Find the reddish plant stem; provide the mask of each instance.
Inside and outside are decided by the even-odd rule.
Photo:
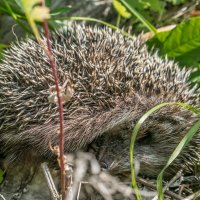
[[[48,24],[47,20],[44,20],[43,24],[45,33],[45,36],[47,41],[47,45],[49,53],[48,58],[49,56],[50,63],[52,70],[53,75],[56,88],[57,95],[58,101],[59,111],[60,129],[60,141],[59,145],[60,153],[60,162],[61,180],[61,188],[62,200],[65,200],[65,178],[64,159],[64,124],[63,107],[62,100],[60,95],[58,79],[56,68],[55,60],[54,59],[50,42],[50,36],[49,31]]]

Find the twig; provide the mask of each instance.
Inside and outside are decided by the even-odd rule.
[[[146,186],[149,188],[156,190],[157,190],[156,186],[153,184],[146,181],[146,180],[139,177],[138,176],[137,181]],[[165,194],[178,200],[182,200],[182,197],[170,191],[165,191]]]
[[[49,190],[50,190],[51,196],[53,199],[53,200],[57,200],[59,199],[59,195],[56,188],[53,180],[48,167],[47,164],[48,163],[42,163],[41,166],[47,182]]]
[[[88,185],[88,182],[86,182],[80,181],[77,194],[77,200],[79,199],[81,190],[82,184],[87,183]]]
[[[195,193],[183,199],[184,200],[195,200],[196,199],[197,200],[198,197],[200,197],[200,190]]]
[[[0,194],[0,198],[3,198],[1,199],[6,200],[3,195]]]
[[[175,182],[184,175],[181,173],[183,172],[182,168],[181,170],[179,170],[175,176],[167,183],[163,189],[165,192],[173,183],[174,185],[174,181]]]
[[[179,170],[173,178],[167,183],[163,189],[163,192],[165,192],[169,187],[170,186],[178,179],[182,176],[182,170]],[[157,200],[158,199],[158,195],[157,195],[151,200]]]

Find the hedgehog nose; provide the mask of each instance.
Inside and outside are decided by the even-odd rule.
[[[100,166],[103,171],[107,171],[108,169],[108,164],[106,162],[102,161],[98,162],[100,163]]]

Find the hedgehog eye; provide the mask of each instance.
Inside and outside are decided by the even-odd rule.
[[[103,136],[101,136],[97,138],[95,142],[96,143],[96,147],[100,148],[102,145],[104,141],[104,140]]]
[[[153,135],[153,133],[149,131],[147,131],[146,133],[145,131],[145,136],[139,139],[137,142],[142,145],[146,145],[151,143]]]

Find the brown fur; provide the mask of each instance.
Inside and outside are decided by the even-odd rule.
[[[199,107],[199,92],[194,88],[190,88],[187,82],[189,72],[185,70],[180,70],[175,63],[166,59],[160,59],[157,54],[149,54],[146,47],[141,41],[139,37],[131,39],[124,36],[118,32],[113,32],[109,29],[92,28],[76,25],[67,31],[55,33],[52,37],[52,44],[58,70],[59,80],[61,85],[68,79],[73,82],[75,93],[71,100],[64,105],[65,131],[65,152],[74,152],[78,150],[87,148],[91,143],[95,144],[100,143],[100,147],[95,152],[98,159],[106,164],[108,169],[115,174],[126,172],[130,172],[129,159],[129,146],[131,131],[137,120],[148,110],[159,103],[171,101],[181,101]],[[0,139],[1,147],[0,151],[10,163],[21,160],[29,156],[52,160],[52,154],[48,146],[50,141],[56,146],[60,140],[57,134],[58,126],[58,117],[57,106],[48,102],[49,88],[54,85],[52,74],[47,57],[41,48],[35,41],[29,39],[12,46],[5,54],[5,58],[0,67]],[[152,116],[144,123],[143,128],[139,134],[136,146],[136,158],[141,164],[140,173],[150,176],[156,176],[173,150],[187,131],[198,118],[192,112],[176,107],[164,108]],[[174,163],[170,173],[179,169],[181,164],[187,172],[193,172],[200,159],[200,132],[198,132],[193,140]]]

